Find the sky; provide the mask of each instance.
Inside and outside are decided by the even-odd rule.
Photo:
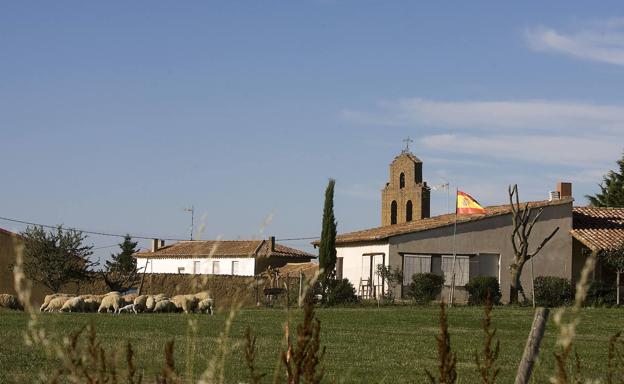
[[[471,194],[484,205],[506,203],[508,184],[518,184],[521,200],[544,200],[559,180],[572,182],[575,205],[587,205],[585,195],[597,192],[603,175],[614,168],[624,149],[624,10],[621,1],[583,2],[441,2],[320,0],[316,1],[140,2],[107,1],[3,2],[0,7],[0,163],[4,165],[0,194],[0,217],[116,234],[177,239],[189,238],[191,216],[184,208],[195,206],[195,239],[306,238],[319,236],[324,192],[329,178],[336,179],[335,211],[339,233],[379,226],[381,190],[388,178],[388,165],[411,137],[410,150],[424,161],[424,178],[430,186],[445,183]],[[86,242],[95,246],[95,258],[106,259],[121,239],[90,234]],[[432,191],[432,214],[447,213],[447,192]],[[283,244],[314,252],[307,240],[280,240]],[[21,232],[25,225],[0,219],[0,227]]]

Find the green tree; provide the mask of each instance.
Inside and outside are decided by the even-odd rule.
[[[76,230],[66,230],[59,226],[54,230],[46,231],[41,226],[33,226],[26,229],[22,234],[25,240],[24,255],[24,272],[28,278],[45,286],[54,292],[58,292],[63,285],[72,282],[80,282],[90,277],[90,270],[99,263],[88,260],[92,252],[92,246],[84,246],[83,242],[87,236]]]
[[[109,289],[122,292],[127,290],[133,286],[138,281],[139,275],[137,268],[137,263],[136,259],[133,255],[137,252],[137,242],[133,242],[130,235],[126,235],[123,242],[119,244],[121,252],[111,255],[111,261],[106,261],[104,270],[102,276]]]
[[[320,279],[325,294],[328,286],[335,275],[336,253],[336,233],[337,235],[336,223],[333,210],[333,199],[335,183],[335,179],[330,179],[325,192],[325,198],[323,214],[321,238],[319,244],[319,266],[323,271]]]
[[[620,243],[617,247],[601,251],[599,255],[602,261],[609,266],[615,270],[616,274],[616,303],[619,307],[620,303],[620,295],[619,291],[620,283],[620,276],[623,271],[624,273],[624,243]]]
[[[619,172],[611,170],[608,174],[603,177],[603,181],[599,186],[601,191],[594,195],[586,195],[587,200],[588,199],[591,206],[600,207],[624,207],[624,153],[622,158],[617,161],[619,168]]]

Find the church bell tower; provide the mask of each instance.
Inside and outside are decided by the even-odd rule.
[[[430,190],[426,183],[422,179],[422,161],[409,151],[409,140],[406,148],[390,163],[389,180],[382,191],[382,226],[405,223],[430,217]]]

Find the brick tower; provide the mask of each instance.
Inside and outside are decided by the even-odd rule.
[[[398,156],[393,161],[390,165],[390,177],[388,182],[382,191],[382,226],[405,223],[414,220],[418,220],[430,217],[430,190],[426,183],[422,179],[422,161],[406,149]]]

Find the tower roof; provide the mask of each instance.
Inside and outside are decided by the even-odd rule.
[[[422,163],[422,161],[416,156],[413,153],[405,151],[402,151],[401,153],[394,158],[393,163],[398,160],[406,157],[415,162]]]

